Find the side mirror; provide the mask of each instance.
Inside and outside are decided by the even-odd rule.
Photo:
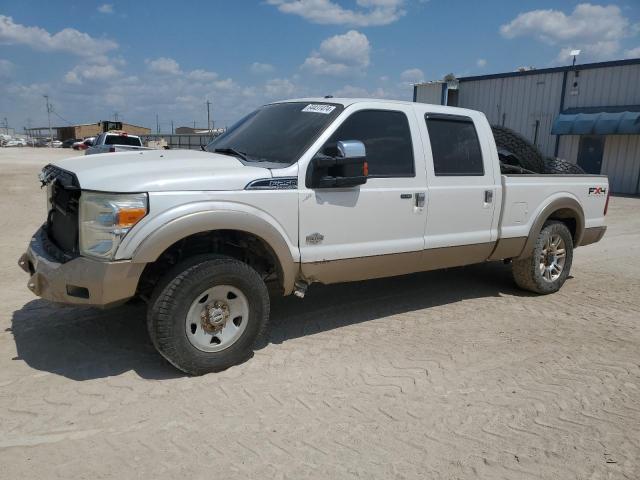
[[[350,140],[337,142],[337,157],[329,156],[318,153],[311,161],[306,176],[306,186],[309,188],[340,188],[351,187],[363,184],[367,182],[368,168],[366,157],[366,150],[364,144],[360,141]]]

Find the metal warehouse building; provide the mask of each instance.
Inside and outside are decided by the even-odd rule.
[[[640,194],[640,59],[616,61],[460,78],[453,81],[430,82],[414,86],[414,101],[464,107],[484,112],[490,123],[505,126],[520,133],[536,144],[545,155],[563,158],[579,165],[589,173],[608,175],[612,191],[621,194]]]

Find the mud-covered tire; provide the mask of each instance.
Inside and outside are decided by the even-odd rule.
[[[247,360],[261,340],[268,322],[270,303],[266,285],[256,271],[244,263],[229,257],[219,256],[208,256],[189,259],[171,269],[158,284],[150,300],[147,315],[147,325],[150,338],[160,354],[179,370],[192,375],[199,375],[223,370]],[[232,344],[220,351],[208,352],[197,348],[188,337],[186,320],[191,308],[200,296],[209,289],[221,285],[230,286],[244,295],[248,308],[247,318],[241,320],[247,322],[241,334]]]
[[[545,174],[585,174],[585,171],[578,165],[567,161],[562,159],[551,157],[546,157],[545,160]]]
[[[509,153],[511,158],[517,159],[519,166],[535,173],[544,173],[545,169],[544,158],[538,149],[526,139],[519,134],[510,129],[499,126],[492,126],[493,135],[497,146],[499,150],[505,150]]]
[[[527,258],[514,260],[512,263],[512,271],[515,282],[520,288],[539,294],[548,294],[556,292],[561,288],[570,272],[573,256],[573,242],[571,233],[564,223],[557,221],[548,221],[544,225],[536,240],[533,251],[531,256]],[[546,278],[541,263],[545,255],[545,247],[549,245],[549,240],[555,237],[560,237],[563,243],[565,252],[564,263],[561,271],[557,278]]]

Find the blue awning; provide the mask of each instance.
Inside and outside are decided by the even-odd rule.
[[[557,135],[587,135],[640,134],[640,111],[622,111],[618,112],[576,113],[563,113],[558,115],[553,124],[551,133]]]

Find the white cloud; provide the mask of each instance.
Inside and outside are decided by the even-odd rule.
[[[476,66],[480,68],[483,68],[487,66],[487,60],[482,58],[479,58],[476,62]]]
[[[114,13],[113,6],[113,4],[103,4],[98,7],[98,12],[105,14],[110,14]]]
[[[403,81],[411,84],[420,83],[424,81],[424,75],[423,71],[417,68],[414,68],[405,70],[401,73],[400,77]]]
[[[274,72],[275,68],[273,65],[266,63],[254,62],[250,67],[250,71],[255,74],[262,74]]]
[[[316,74],[340,76],[341,75],[356,74],[360,73],[369,66],[371,46],[366,35],[354,30],[351,30],[345,34],[332,36],[326,39],[322,42],[318,51],[312,52],[302,65],[302,68]]]
[[[0,78],[5,78],[9,77],[13,74],[14,68],[14,64],[11,62],[5,59],[0,59]]]
[[[519,14],[516,18],[500,27],[500,32],[505,38],[532,37],[550,45],[559,45],[563,47],[555,61],[561,62],[566,61],[567,54],[571,49],[578,48],[583,50],[583,58],[597,60],[610,58],[619,53],[621,39],[637,34],[635,27],[631,25],[628,19],[624,17],[620,8],[614,5],[603,6],[584,3],[576,6],[570,15],[558,10],[535,10]]]
[[[213,83],[214,87],[220,90],[227,91],[233,90],[239,87],[238,86],[231,78],[226,78],[228,79],[220,80]]]
[[[214,72],[206,71],[201,69],[197,69],[188,73],[187,76],[190,79],[199,82],[212,82],[218,78],[218,74]]]
[[[265,93],[268,98],[278,99],[282,99],[291,98],[297,90],[296,85],[288,79],[276,78],[267,81],[264,88],[265,89]]]
[[[78,85],[83,84],[85,80],[92,82],[100,82],[112,79],[121,76],[122,72],[113,65],[112,64],[100,65],[90,64],[88,65],[81,65],[77,66],[66,74],[64,78],[66,83]]]
[[[311,22],[321,24],[348,25],[360,27],[385,25],[395,22],[407,12],[403,9],[405,0],[356,0],[357,9],[347,9],[332,0],[267,0],[268,4],[276,6],[283,13],[297,15]]]
[[[163,74],[178,75],[182,73],[180,66],[178,62],[172,58],[164,57],[159,57],[159,58],[151,60],[148,59],[144,61],[147,65],[149,70],[155,73]]]
[[[640,46],[635,48],[626,50],[624,53],[626,58],[640,58]]]
[[[52,35],[46,30],[39,27],[27,26],[15,23],[11,17],[0,15],[0,44],[19,45],[25,45],[37,50],[66,52],[85,57],[92,57],[99,56],[118,48],[118,44],[114,41],[107,39],[96,39],[87,34],[71,28],[66,28]]]

